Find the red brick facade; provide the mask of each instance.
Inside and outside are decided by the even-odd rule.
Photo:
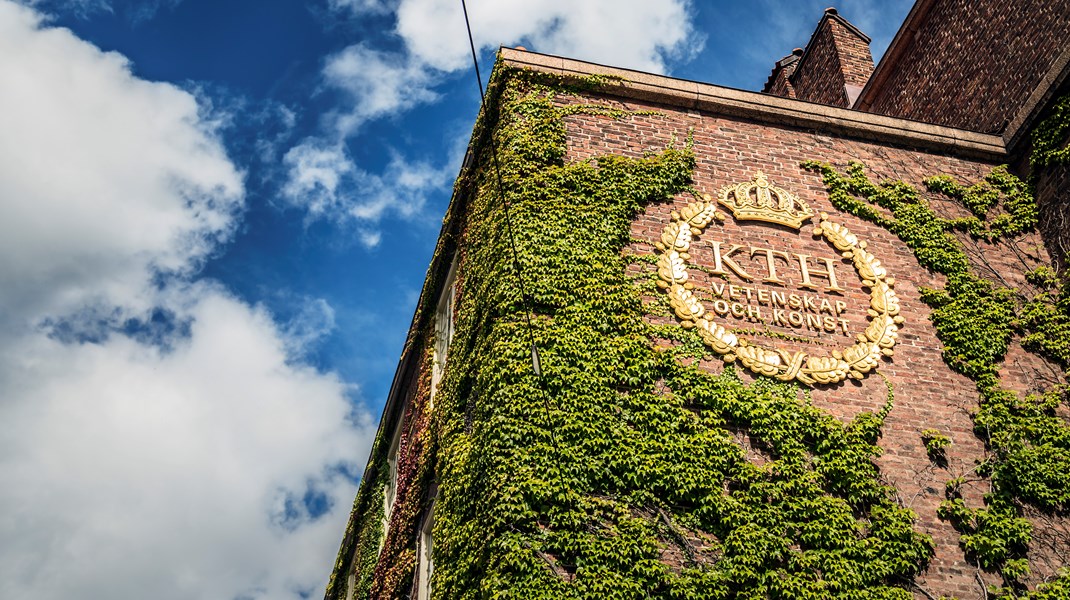
[[[1070,34],[1070,0],[1001,3],[990,0],[920,0],[875,74],[866,36],[832,10],[826,11],[807,47],[777,62],[762,95],[604,67],[522,51],[503,50],[500,59],[508,68],[540,70],[563,76],[616,75],[599,93],[557,96],[560,103],[602,104],[613,110],[598,115],[586,110],[566,117],[568,161],[585,161],[612,154],[641,158],[687,139],[694,140],[694,189],[715,196],[725,186],[750,181],[758,172],[859,237],[893,277],[904,320],[893,354],[864,379],[814,387],[811,402],[843,420],[884,407],[891,389],[895,402],[884,424],[878,463],[883,479],[895,488],[898,502],[918,513],[915,528],[933,537],[936,553],[914,588],[915,597],[987,598],[983,584],[998,585],[996,576],[980,572],[962,553],[959,533],[936,515],[948,480],[972,473],[985,450],[973,427],[979,398],[974,382],[949,369],[920,290],[945,286],[941,276],[920,266],[910,248],[888,230],[834,208],[819,174],[800,167],[807,159],[828,162],[842,170],[851,160],[863,163],[871,181],[901,180],[923,191],[925,178],[947,174],[966,184],[978,183],[992,167],[1012,160],[1004,137],[967,131],[1002,133],[1056,62]],[[761,345],[826,354],[846,345],[866,326],[870,297],[851,264],[813,233],[817,216],[798,231],[784,226],[728,217],[703,231],[691,252],[691,262],[710,271],[717,260],[713,241],[755,248],[783,253],[784,283],[770,286],[730,273],[720,279],[700,270],[692,274],[708,307],[715,299],[708,290],[730,285],[749,296],[775,289],[837,302],[838,327],[822,329],[773,321],[768,301],[759,320],[725,313],[716,320]],[[435,475],[428,461],[431,361],[427,338],[429,316],[418,312],[381,427],[401,428],[396,508],[375,570],[372,590],[384,597],[398,597],[391,586],[412,570],[421,511],[428,511]],[[1021,272],[1051,262],[1040,235],[1028,235],[1009,247],[960,237],[977,273],[1013,289],[1027,287]],[[1070,221],[1066,192],[1070,170],[1061,168],[1042,173],[1038,185],[1042,229],[1053,255],[1065,258],[1068,249],[1051,245]],[[1036,526],[1028,583],[1031,588],[1063,567],[1049,550],[1070,540],[1070,519],[1029,513]],[[1013,344],[1001,367],[1002,385],[1023,396],[1059,379],[1061,369]],[[669,201],[652,204],[632,224],[626,255],[649,256],[674,212],[695,199],[683,193]],[[448,214],[438,256],[423,296],[436,299],[452,252],[452,233],[464,228],[465,190],[459,190]],[[383,500],[363,488],[333,577],[341,582],[355,565],[356,527]],[[835,271],[842,290],[804,289],[787,256],[808,255]],[[943,465],[930,460],[920,432],[933,428],[952,440]],[[922,191],[940,217],[963,217],[969,214],[959,203]],[[961,492],[967,506],[981,507],[988,482],[969,477]],[[763,269],[761,255],[738,253],[739,269]],[[628,268],[638,278],[652,268],[651,261],[638,259]],[[722,371],[724,362],[712,356],[700,365],[714,374]],[[486,138],[474,139],[469,155],[485,152]],[[677,322],[652,310],[650,320],[661,325]],[[328,598],[342,599],[345,585],[329,587]],[[866,82],[859,101],[867,112],[847,109]],[[683,559],[668,552],[662,559],[670,564]],[[384,432],[376,446],[377,457],[384,453]]]
[[[874,68],[869,48],[869,38],[830,8],[825,13],[805,50],[798,61],[793,64],[790,72],[785,73],[780,61],[764,91],[774,94],[827,105],[845,107],[850,106],[868,79]],[[782,83],[783,75],[787,75],[787,81]]]
[[[802,49],[796,48],[792,54],[785,57],[776,63],[772,72],[763,90],[767,93],[779,96],[791,98],[796,98],[795,91],[790,81],[790,77],[794,72],[803,51]]]
[[[915,8],[915,23],[908,22],[890,49],[880,72],[860,100],[859,108],[867,111],[987,133],[1002,132],[1067,47],[1070,36],[1070,3],[1066,0],[1023,0],[1014,2],[966,0],[920,0]]]
[[[1061,271],[1068,266],[1067,261],[1070,256],[1070,167],[1063,165],[1055,165],[1039,173],[1035,192],[1040,212],[1039,224],[1049,252],[1058,263]]]
[[[994,164],[788,128],[760,125],[753,122],[644,103],[608,101],[610,105],[631,110],[660,112],[621,120],[583,115],[569,117],[569,160],[582,160],[608,154],[641,157],[693,132],[696,157],[695,188],[715,196],[722,186],[750,180],[760,169],[773,184],[798,194],[817,213],[826,212],[863,240],[894,277],[906,320],[892,358],[879,367],[892,386],[896,402],[885,424],[880,444],[885,453],[878,462],[884,477],[895,486],[902,502],[919,514],[918,528],[932,536],[937,545],[936,556],[918,583],[934,594],[967,599],[983,597],[976,580],[976,568],[966,561],[958,545],[959,535],[935,513],[944,496],[943,482],[973,467],[973,459],[985,453],[969,416],[978,404],[973,382],[949,369],[941,355],[942,346],[930,321],[930,308],[919,299],[920,288],[943,286],[942,278],[920,267],[907,245],[882,228],[837,210],[830,204],[819,174],[800,168],[801,161],[816,159],[842,167],[849,161],[863,161],[872,180],[901,179],[923,190],[922,179],[943,172],[966,182],[979,181]],[[723,225],[702,235],[732,243],[821,256],[835,256],[826,243],[812,238],[813,222],[798,232],[785,227],[752,221],[739,222],[729,215]],[[813,403],[846,420],[863,410],[880,411],[889,390],[880,375],[872,374],[861,381],[814,388]],[[683,195],[672,202],[652,206],[633,224],[631,253],[650,255],[673,211],[683,208],[692,198]],[[1052,367],[1034,356],[1018,350],[1008,364],[1005,382],[1011,389],[1028,394]],[[852,336],[864,323],[868,295],[861,292],[849,262],[837,266],[840,281],[854,281],[839,298],[847,302]],[[919,434],[927,428],[936,428],[953,440],[947,468],[932,465]],[[819,345],[836,344],[843,335],[815,335],[801,330],[725,317],[725,326],[768,329],[772,334],[808,335]],[[1019,255],[993,247],[985,249],[984,260],[1001,273],[1020,273]],[[1037,251],[1038,237],[1025,240],[1018,249],[1040,265],[1048,258]],[[961,207],[932,196],[933,205],[947,216],[960,216]],[[967,491],[966,502],[977,506],[984,490],[977,486]],[[695,262],[709,266],[709,251],[692,253]],[[1035,576],[1052,575],[1052,565],[1035,565]],[[706,367],[718,373],[724,364],[715,358]],[[784,345],[782,341],[758,337],[756,343]],[[729,282],[744,286],[749,284],[731,274]]]

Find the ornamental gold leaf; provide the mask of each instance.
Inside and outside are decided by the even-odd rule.
[[[722,187],[718,201],[732,212],[736,220],[754,220],[784,225],[799,230],[803,224],[815,214],[806,203],[793,194],[781,188],[771,185],[766,177],[761,171],[757,171],[752,181]]]
[[[857,343],[824,356],[812,356],[803,351],[789,352],[780,348],[769,348],[753,343],[718,323],[696,295],[688,271],[692,241],[712,222],[723,220],[708,195],[703,202],[691,203],[679,210],[674,210],[658,241],[653,242],[658,258],[656,264],[657,286],[667,294],[671,309],[683,328],[695,331],[706,345],[728,362],[737,361],[752,372],[786,381],[796,380],[807,385],[837,383],[847,378],[860,379],[878,367],[882,357],[892,357],[903,319],[894,286],[894,280],[862,241],[841,224],[831,221],[826,213],[814,231],[815,237],[822,237],[846,258],[851,259],[864,287],[870,288],[869,325],[857,337]],[[767,221],[798,228],[814,214],[803,202],[783,190],[770,186],[760,171],[751,182],[723,188],[720,201],[738,218]],[[737,198],[748,200],[734,205]]]

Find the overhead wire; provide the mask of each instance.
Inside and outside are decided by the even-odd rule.
[[[545,391],[545,387],[531,316],[533,312],[530,296],[528,294],[520,262],[511,216],[509,203],[505,196],[502,176],[496,141],[492,133],[489,137],[490,149],[496,177],[499,200],[503,208],[505,218],[507,234],[512,254],[512,261],[513,269],[517,278],[524,310],[524,320],[529,340],[533,369],[536,375],[540,386]],[[482,115],[486,115],[486,94],[482,81],[474,39],[465,0],[461,1],[474,69],[480,96],[480,106]]]

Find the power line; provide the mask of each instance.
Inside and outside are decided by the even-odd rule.
[[[512,254],[514,271],[518,281],[525,311],[524,316],[531,352],[532,364],[540,385],[545,391],[538,351],[536,346],[531,317],[532,311],[530,298],[527,293],[524,279],[519,260],[514,231],[510,214],[510,206],[504,194],[503,181],[496,143],[492,132],[489,136],[490,148],[498,186],[499,199],[503,207],[507,232]],[[481,113],[486,117],[485,93],[479,68],[478,60],[465,0],[461,0],[474,68],[480,95]]]

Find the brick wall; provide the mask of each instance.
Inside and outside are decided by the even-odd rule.
[[[766,126],[743,120],[643,103],[601,99],[612,106],[632,110],[656,110],[659,114],[637,115],[621,120],[589,115],[568,117],[569,160],[583,160],[610,153],[637,157],[660,150],[693,132],[696,159],[695,188],[715,196],[722,186],[750,180],[758,169],[765,173],[772,184],[794,192],[818,213],[827,212],[866,242],[894,278],[905,320],[893,358],[879,366],[894,388],[895,405],[886,421],[880,443],[885,452],[878,462],[885,480],[897,489],[900,500],[919,514],[916,527],[934,537],[936,554],[919,583],[935,596],[946,595],[966,600],[984,597],[976,581],[976,569],[965,561],[955,531],[935,515],[944,494],[944,482],[974,467],[974,459],[983,455],[982,442],[974,435],[970,412],[977,407],[974,383],[948,369],[941,356],[942,346],[931,323],[929,307],[920,300],[920,288],[943,286],[942,277],[920,267],[904,243],[882,228],[834,209],[819,176],[798,166],[803,160],[820,159],[841,167],[853,160],[865,162],[871,179],[902,179],[923,190],[921,180],[935,174],[950,174],[964,182],[976,182],[991,168],[991,164],[795,129]],[[712,226],[701,237],[715,236],[728,242],[834,257],[825,242],[812,237],[813,222],[800,231],[752,221],[737,222],[730,215],[722,225]],[[872,374],[862,380],[813,389],[813,403],[846,420],[863,410],[878,411],[886,401],[887,387],[881,376]],[[651,205],[632,226],[633,243],[625,252],[649,255],[673,211],[694,200],[683,194],[671,201]],[[1004,373],[1006,386],[1021,392],[1031,392],[1040,373],[1051,373],[1049,364],[1017,348]],[[849,307],[846,313],[854,332],[864,322],[868,299],[849,263],[843,263],[839,278],[853,283],[842,297]],[[935,466],[928,458],[919,432],[934,427],[953,439],[946,468]],[[999,247],[974,247],[988,264],[1005,274],[1021,272],[1018,255]],[[933,208],[947,215],[963,214],[960,206],[932,197]],[[1043,262],[1048,257],[1037,253],[1037,240],[1031,237],[1018,249]],[[811,335],[813,342],[826,349],[843,342],[837,336]],[[983,489],[973,487],[964,494],[968,505],[981,506]],[[804,336],[808,333],[769,325],[769,332]],[[724,368],[718,359],[704,365],[713,373]],[[1033,568],[1047,574],[1054,568],[1036,560]],[[780,339],[758,339],[756,343],[792,345]],[[702,263],[711,259],[695,250],[694,261]],[[729,325],[756,327],[725,318]],[[631,268],[636,272],[649,267],[638,263]],[[1022,281],[1012,278],[1007,285],[1019,285]]]
[[[874,64],[870,50],[869,38],[861,36],[859,32],[846,24],[842,19],[828,19],[831,32],[839,55],[841,71],[846,85],[864,86],[874,69]]]
[[[1035,192],[1039,210],[1039,224],[1045,238],[1046,246],[1062,271],[1070,265],[1070,165],[1053,165],[1046,168],[1038,174]]]
[[[1065,47],[1070,33],[1070,0],[1024,0],[1013,2],[998,0],[934,0],[916,32],[893,63],[885,81],[866,93],[864,109],[873,112],[988,133],[999,133],[1016,113]]]
[[[790,82],[790,76],[793,74],[802,53],[802,49],[795,49],[792,54],[785,57],[777,62],[768,80],[763,89],[763,93],[768,93],[783,97],[796,98],[795,91]]]
[[[853,95],[849,96],[848,90],[860,90],[873,70],[873,63],[869,48],[869,39],[836,13],[834,9],[827,9],[803,55],[790,77],[790,82],[798,99],[834,106],[847,107],[853,100]]]

